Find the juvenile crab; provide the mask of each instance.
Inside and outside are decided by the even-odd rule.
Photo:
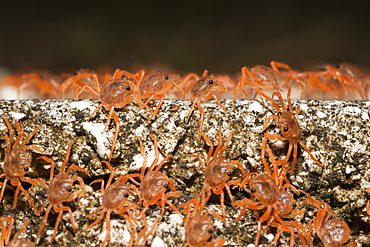
[[[147,121],[147,123],[156,115],[164,101],[166,91],[171,89],[174,87],[180,92],[181,92],[185,100],[185,94],[183,90],[179,87],[175,81],[169,80],[169,76],[161,73],[161,71],[157,71],[157,73],[152,73],[147,75],[140,81],[138,85],[141,97],[148,100],[143,104],[147,105],[152,99],[160,99],[160,101],[155,109],[153,114]]]
[[[102,205],[88,215],[89,217],[96,213],[101,209],[100,215],[93,223],[89,225],[86,229],[87,230],[91,228],[101,221],[106,213],[107,234],[101,245],[103,247],[107,242],[109,240],[111,228],[110,225],[110,216],[112,212],[123,215],[132,228],[131,237],[128,245],[132,246],[134,237],[137,231],[138,226],[139,226],[135,218],[130,211],[130,209],[137,210],[138,207],[139,206],[132,202],[127,199],[130,192],[130,188],[135,190],[138,195],[140,194],[136,187],[133,185],[130,186],[120,181],[123,177],[118,178],[113,184],[111,184],[115,172],[113,167],[106,161],[101,161],[106,164],[111,172],[107,183],[104,190],[104,180],[100,179],[96,180],[91,183],[101,182],[101,190],[103,194],[102,199]]]
[[[223,105],[219,101],[213,91],[219,91],[223,92],[227,91],[227,89],[223,82],[217,79],[213,74],[209,75],[207,69],[203,73],[202,77],[197,80],[193,86],[191,90],[191,94],[189,100],[193,102],[191,109],[189,113],[187,121],[189,121],[190,118],[196,104],[200,113],[199,130],[201,132],[203,128],[204,116],[204,112],[201,106],[201,101],[205,102],[206,101],[213,97],[216,102],[225,112],[227,111]],[[187,83],[187,79],[184,79],[183,83]],[[199,135],[199,143],[201,138]]]
[[[310,220],[308,224],[306,225],[310,225],[308,232],[311,232],[313,228],[320,239],[323,243],[325,247],[354,247],[357,245],[355,241],[350,242],[345,245],[346,242],[350,239],[351,231],[347,224],[345,222],[335,219],[329,219],[332,214],[332,211],[327,203],[320,201],[315,200],[307,193],[301,190],[299,190],[303,193],[309,198],[303,202],[301,206],[307,203],[310,203],[315,206],[318,210],[315,218]]]
[[[362,70],[352,63],[344,62],[336,67],[335,67],[329,64],[326,65],[326,73],[325,82],[327,82],[330,78],[334,78],[339,81],[342,86],[343,89],[345,94],[347,95],[347,92],[346,85],[355,88],[362,99],[365,100],[367,99],[367,91],[365,85],[364,72],[363,74]]]
[[[302,243],[306,243],[306,239],[310,239],[310,237],[305,230],[301,228],[301,224],[299,222],[282,220],[282,218],[289,219],[299,215],[303,215],[305,209],[297,210],[293,209],[296,205],[293,196],[289,191],[285,190],[285,185],[278,187],[274,180],[269,175],[259,175],[255,173],[246,174],[246,177],[239,186],[241,190],[249,181],[249,186],[251,193],[251,199],[245,198],[235,203],[236,208],[244,207],[237,219],[238,222],[246,211],[248,209],[260,210],[265,209],[265,211],[258,221],[257,228],[257,233],[255,241],[255,246],[258,246],[259,239],[262,231],[262,223],[267,220],[267,227],[270,226],[276,227],[278,231],[271,245],[276,243],[282,231],[286,231],[291,234],[290,247],[294,247],[294,237],[295,235],[293,227],[295,227],[302,242]],[[253,198],[255,198],[259,201],[254,201]]]
[[[99,94],[102,102],[93,112],[91,115],[92,116],[96,113],[99,108],[104,107],[109,113],[107,121],[104,129],[103,134],[108,127],[112,116],[116,124],[116,128],[114,138],[110,155],[109,158],[110,161],[117,142],[120,126],[120,121],[115,111],[115,108],[122,108],[128,104],[131,100],[135,100],[139,105],[153,112],[150,108],[141,101],[141,98],[136,86],[135,83],[130,80],[125,76],[121,79],[124,72],[117,70],[113,76],[113,78],[105,83],[100,90],[99,81],[95,81],[96,90],[89,85],[84,85],[82,89],[79,91],[78,95],[80,95],[86,88],[90,89],[93,94]]]
[[[0,203],[3,197],[5,189],[7,186],[8,179],[12,185],[17,187],[15,193],[14,197],[13,210],[17,204],[18,195],[20,190],[24,193],[31,204],[34,210],[37,211],[32,199],[27,191],[22,187],[21,181],[30,183],[33,186],[40,182],[40,179],[32,179],[25,176],[29,169],[31,161],[31,156],[26,150],[31,150],[38,153],[43,154],[40,148],[34,145],[29,145],[25,146],[28,140],[38,131],[43,128],[40,126],[38,127],[26,136],[26,138],[20,143],[21,140],[24,134],[24,132],[17,121],[14,122],[19,132],[19,134],[12,147],[11,145],[14,133],[13,129],[7,119],[4,116],[3,118],[9,130],[9,137],[6,133],[7,146],[5,150],[4,167],[3,166],[4,173],[0,177],[5,177],[4,181],[0,184],[2,187],[0,194]]]
[[[59,75],[48,73],[50,72],[44,72],[40,73],[33,73],[21,74],[17,73],[8,75],[3,79],[2,78],[1,83],[8,84],[18,88],[18,100],[22,96],[19,94],[31,85],[34,84],[36,90],[33,91],[32,98],[35,98],[35,94],[44,98],[54,98],[59,96],[59,86],[62,79]]]
[[[78,99],[77,92],[77,87],[83,88],[86,85],[95,86],[95,88],[98,88],[98,83],[100,88],[105,82],[106,82],[112,78],[109,74],[101,75],[98,74],[88,69],[81,69],[79,70],[74,71],[74,76],[70,77],[61,84],[60,87],[61,96],[63,99],[63,95],[66,90],[72,85],[72,88],[75,99]],[[95,94],[92,94],[93,100],[95,100]]]
[[[237,85],[234,90],[233,95],[233,102],[235,101],[235,97],[240,89],[244,95],[249,98],[247,94],[244,90],[244,87],[247,86],[258,90],[255,91],[261,96],[261,91],[268,89],[275,89],[279,91],[282,91],[279,86],[281,86],[289,82],[293,78],[295,79],[300,87],[303,95],[303,86],[305,85],[295,72],[291,69],[288,65],[274,61],[271,61],[271,68],[262,65],[256,66],[250,69],[245,66],[240,70],[242,74]],[[283,79],[278,67],[288,70],[290,72]],[[264,104],[263,99],[262,102]]]
[[[75,233],[75,227],[71,208],[63,205],[63,202],[69,202],[78,197],[84,196],[85,190],[85,185],[83,180],[80,176],[75,176],[70,172],[74,169],[86,173],[88,176],[88,172],[82,168],[72,165],[68,168],[66,173],[63,172],[69,159],[70,154],[72,145],[72,142],[70,142],[67,151],[66,156],[64,160],[61,168],[58,175],[54,176],[54,170],[55,164],[53,160],[44,156],[39,158],[51,163],[49,186],[42,180],[43,185],[47,188],[47,202],[43,204],[40,210],[35,213],[40,214],[48,204],[44,218],[37,235],[36,240],[36,244],[44,227],[47,221],[51,208],[53,208],[56,213],[59,213],[55,224],[54,231],[51,241],[52,243],[55,236],[64,211],[68,211],[73,229]],[[82,190],[72,192],[73,183],[77,180]]]
[[[291,95],[291,85],[289,85],[287,97],[289,110],[287,110],[282,97],[279,92],[274,92],[271,98],[262,92],[260,92],[263,97],[270,101],[278,112],[277,115],[268,116],[263,125],[263,129],[265,129],[269,122],[273,119],[278,122],[281,132],[283,136],[276,134],[265,134],[264,139],[273,139],[277,139],[281,141],[289,140],[289,146],[287,154],[285,158],[277,163],[288,162],[293,148],[293,161],[291,169],[289,171],[290,173],[294,171],[295,166],[297,162],[298,142],[314,161],[321,166],[323,165],[317,160],[315,158],[302,141],[302,134],[297,119],[298,117],[299,107],[296,107],[296,117],[294,114],[291,102],[290,93]],[[279,99],[282,111],[277,104],[272,98],[276,95]],[[266,145],[262,145],[262,154],[266,153]],[[263,140],[264,144],[267,141]]]
[[[211,195],[211,189],[215,194],[220,195],[220,200],[223,214],[223,218],[224,224],[226,215],[225,211],[224,198],[224,194],[223,189],[225,188],[233,204],[233,197],[230,190],[230,185],[239,185],[240,179],[228,181],[231,175],[233,169],[232,164],[237,165],[240,170],[243,174],[245,171],[241,164],[235,160],[231,160],[227,158],[223,158],[222,155],[226,149],[232,137],[233,132],[231,132],[228,138],[222,147],[222,134],[221,127],[219,127],[219,143],[214,153],[213,152],[214,147],[213,144],[203,132],[200,132],[200,135],[203,136],[206,141],[210,147],[209,151],[207,155],[206,166],[198,154],[190,155],[193,157],[198,157],[201,164],[205,169],[204,176],[205,180],[205,184],[202,189],[199,195],[203,198],[201,207],[204,207],[205,203],[207,202]],[[205,198],[205,193],[207,195]]]
[[[0,223],[1,232],[0,239],[0,247],[5,247],[3,246],[10,247],[33,247],[36,245],[28,240],[19,238],[20,234],[26,229],[28,221],[28,219],[26,219],[24,223],[22,228],[14,235],[13,239],[9,241],[14,222],[14,218],[12,217],[0,217],[0,221],[9,221],[9,226],[7,227],[5,223]]]
[[[154,148],[156,157],[145,175],[145,171],[147,163],[147,158],[145,154],[143,145],[139,137],[137,137],[139,141],[141,153],[143,157],[144,161],[141,170],[141,174],[129,174],[120,180],[125,183],[128,179],[140,187],[140,192],[144,207],[140,213],[136,217],[141,217],[145,226],[143,230],[141,231],[135,244],[137,244],[147,231],[147,229],[149,226],[147,222],[145,213],[148,209],[150,205],[159,204],[161,205],[161,213],[160,217],[158,217],[142,242],[145,243],[148,236],[153,232],[155,228],[157,223],[161,221],[165,211],[165,205],[166,203],[177,213],[181,216],[181,215],[177,209],[168,198],[171,197],[179,197],[182,193],[179,191],[175,191],[175,185],[173,180],[162,173],[158,171],[166,161],[173,156],[168,155],[157,165],[159,158],[159,154],[156,136],[152,135],[151,136],[154,140]],[[135,180],[136,176],[140,179],[140,183]],[[171,187],[171,191],[166,193],[167,188]],[[156,167],[154,171],[155,165]]]
[[[225,240],[217,238],[207,243],[211,236],[214,230],[214,224],[212,216],[222,220],[224,219],[218,214],[212,211],[207,212],[204,214],[202,214],[205,205],[200,203],[200,196],[198,196],[186,203],[186,209],[181,211],[187,215],[184,223],[185,227],[185,233],[186,243],[184,246],[196,247],[201,246],[210,247],[215,245],[219,246],[224,246]],[[194,204],[194,209],[191,214],[191,204]],[[188,216],[192,215],[190,222]],[[181,207],[182,205],[178,206]]]
[[[305,90],[305,94],[304,98],[307,99],[338,99],[338,96],[341,92],[341,90],[336,87],[333,83],[329,83],[328,81],[322,80],[322,77],[328,73],[325,71],[317,70],[319,71],[309,71],[298,73],[297,76],[306,84],[306,88],[310,89],[309,90]],[[318,93],[322,96],[318,97],[317,97],[316,93]],[[327,94],[331,94],[331,98],[327,96]],[[311,92],[311,95],[309,95],[309,92]]]

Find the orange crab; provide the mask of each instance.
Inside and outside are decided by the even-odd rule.
[[[39,96],[41,91],[43,98],[59,98],[59,87],[62,77],[58,75],[47,72],[42,72],[40,73],[33,73],[21,74],[17,73],[8,75],[3,79],[2,79],[1,83],[8,84],[18,87],[18,100],[21,95],[22,90],[23,91],[31,85],[34,84],[38,91],[34,93]],[[34,94],[31,98],[35,98]]]
[[[189,246],[192,247],[200,247],[198,246],[210,247],[216,245],[220,247],[224,245],[225,240],[217,238],[207,243],[211,236],[214,230],[214,224],[213,220],[211,216],[215,217],[221,220],[223,220],[222,216],[212,211],[207,212],[203,215],[204,203],[200,203],[200,195],[191,200],[187,204],[179,205],[179,208],[186,205],[186,209],[181,211],[187,215],[184,223],[185,227],[185,231],[186,243],[183,247]],[[193,212],[191,212],[191,204],[194,204]]]
[[[278,122],[281,131],[283,136],[276,134],[265,134],[264,139],[273,139],[277,139],[281,141],[289,140],[289,147],[288,152],[285,158],[277,163],[283,163],[288,161],[290,157],[293,148],[293,161],[292,166],[289,172],[293,172],[297,161],[298,142],[303,148],[318,165],[323,166],[312,154],[301,140],[302,134],[297,119],[298,117],[299,107],[296,108],[296,117],[294,114],[291,102],[290,93],[291,95],[291,85],[289,85],[287,97],[289,109],[287,110],[282,97],[279,92],[274,92],[271,98],[262,92],[259,93],[272,103],[277,111],[278,111],[277,115],[272,115],[267,118],[264,123],[263,128],[264,130],[269,122],[273,119]],[[276,95],[279,99],[282,111],[277,104],[272,98]],[[266,145],[262,145],[262,156],[266,151]],[[262,142],[266,143],[265,140]]]
[[[306,88],[310,89],[311,94],[303,98],[308,99],[318,99],[316,92],[320,93],[321,95],[320,99],[328,99],[328,97],[324,95],[326,94],[330,94],[333,99],[338,99],[338,94],[342,93],[341,92],[334,84],[330,83],[327,81],[321,79],[321,78],[328,73],[325,71],[306,71],[308,72],[297,73],[298,77],[306,84]],[[305,91],[308,92],[308,90]]]
[[[14,197],[14,201],[13,208],[15,208],[17,203],[18,195],[20,190],[25,194],[32,206],[35,211],[37,211],[32,199],[27,191],[22,187],[21,181],[30,183],[33,186],[42,181],[39,179],[32,179],[25,176],[29,169],[31,161],[31,156],[26,150],[31,150],[38,153],[43,154],[40,148],[34,145],[29,145],[25,146],[26,142],[38,131],[42,128],[41,126],[37,128],[27,135],[20,145],[20,142],[24,134],[24,132],[17,121],[14,122],[19,132],[19,134],[14,143],[12,147],[11,144],[13,138],[14,132],[8,120],[4,116],[3,118],[9,130],[10,134],[6,135],[7,145],[5,152],[4,167],[4,174],[0,175],[0,178],[5,177],[4,182],[0,183],[2,187],[0,194],[0,203],[3,197],[5,189],[7,186],[7,181],[9,181],[13,186],[17,186]]]
[[[263,153],[262,155],[262,159],[267,175],[261,175],[257,173],[251,173],[243,175],[245,178],[240,185],[240,190],[247,184],[249,183],[251,194],[251,199],[245,198],[235,203],[236,208],[244,207],[237,219],[238,222],[248,208],[256,210],[266,209],[264,214],[260,218],[258,222],[255,246],[257,246],[262,229],[261,226],[264,221],[268,221],[267,226],[277,227],[277,232],[271,244],[272,246],[279,238],[282,231],[291,233],[290,247],[294,246],[294,227],[304,247],[313,242],[311,236],[307,231],[306,228],[301,222],[291,220],[287,221],[281,219],[290,219],[304,213],[305,209],[295,210],[296,204],[293,195],[289,190],[293,191],[294,193],[299,194],[299,192],[295,187],[291,185],[286,177],[287,168],[288,164],[285,161],[279,170],[278,166],[278,162],[276,161],[270,148],[267,147],[267,151],[274,169],[272,173]],[[254,196],[258,201],[253,200]]]
[[[94,226],[101,221],[106,213],[107,234],[101,245],[103,247],[107,242],[109,240],[111,228],[110,225],[110,216],[112,212],[123,215],[132,228],[131,238],[129,242],[130,247],[133,243],[133,237],[134,237],[138,227],[139,226],[135,218],[132,214],[129,209],[137,209],[139,206],[132,202],[127,199],[130,192],[130,188],[135,190],[138,195],[140,194],[136,187],[133,185],[130,186],[120,181],[124,177],[120,177],[111,185],[114,175],[114,169],[107,161],[102,161],[107,165],[111,172],[107,183],[104,190],[104,180],[102,179],[95,180],[91,183],[101,182],[101,190],[103,194],[102,199],[102,205],[88,215],[89,217],[96,213],[101,209],[100,215],[93,223],[89,225],[86,229],[87,230]]]
[[[122,108],[128,104],[132,100],[136,101],[139,105],[153,112],[149,107],[142,102],[141,98],[135,83],[128,79],[128,77],[124,76],[121,78],[124,72],[117,69],[112,78],[103,85],[100,90],[99,82],[94,79],[96,90],[89,85],[84,85],[82,89],[79,91],[78,95],[80,95],[86,88],[90,89],[93,94],[99,94],[102,103],[95,109],[91,115],[92,116],[96,113],[99,108],[104,107],[109,113],[107,121],[104,129],[103,134],[108,127],[112,117],[116,124],[116,128],[114,138],[110,155],[109,158],[110,161],[117,142],[120,126],[120,121],[115,111],[115,108]]]
[[[164,101],[166,91],[171,89],[174,87],[183,94],[185,100],[185,94],[183,90],[179,87],[175,81],[169,80],[169,76],[161,73],[161,71],[157,71],[157,73],[148,74],[140,81],[138,86],[140,93],[141,97],[148,100],[143,104],[147,105],[151,100],[156,98],[160,99],[160,101],[155,109],[153,115],[147,120],[147,124],[156,115]],[[138,112],[141,110],[140,108]]]
[[[233,95],[233,102],[235,101],[235,97],[240,89],[244,95],[249,98],[243,87],[247,86],[256,89],[256,91],[261,97],[262,90],[271,89],[275,89],[281,92],[280,86],[284,85],[294,78],[297,82],[297,83],[301,88],[301,98],[303,93],[303,88],[305,85],[303,81],[299,77],[288,65],[274,61],[271,61],[271,68],[262,65],[256,66],[250,69],[245,66],[240,70],[242,74],[237,85],[234,90]],[[290,72],[283,79],[278,67],[288,70]],[[264,104],[263,99],[262,102]]]
[[[347,90],[346,85],[355,88],[363,101],[367,99],[367,90],[366,88],[364,74],[360,68],[353,64],[348,62],[344,62],[339,65],[335,67],[329,64],[326,65],[326,73],[325,82],[327,82],[330,78],[334,78],[339,81],[343,89],[345,94],[347,95]]]
[[[231,132],[228,138],[222,147],[222,138],[221,127],[219,127],[219,143],[211,159],[211,157],[214,148],[213,144],[203,132],[200,132],[200,135],[203,136],[206,141],[210,147],[207,157],[206,163],[207,165],[204,164],[199,154],[190,155],[193,157],[198,157],[201,164],[205,169],[204,176],[205,180],[205,184],[202,189],[199,195],[203,197],[202,204],[202,208],[211,196],[211,190],[216,194],[220,195],[220,199],[223,216],[223,220],[225,223],[226,212],[225,214],[224,195],[223,189],[225,188],[233,204],[233,197],[230,190],[230,185],[239,185],[240,179],[228,181],[232,173],[232,164],[237,165],[240,170],[243,174],[245,171],[241,164],[237,161],[222,157],[222,153],[223,154],[232,137],[233,132]]]
[[[136,217],[140,216],[145,226],[143,230],[141,231],[135,244],[137,244],[147,231],[148,225],[146,218],[145,213],[149,208],[150,205],[159,204],[161,205],[161,215],[157,218],[152,227],[149,231],[145,237],[142,242],[145,243],[148,236],[153,232],[155,228],[157,223],[161,221],[165,211],[165,205],[166,203],[177,213],[181,216],[178,210],[172,203],[168,198],[171,197],[179,197],[182,193],[179,191],[175,191],[175,185],[173,180],[162,173],[159,170],[166,161],[172,156],[168,155],[158,164],[159,158],[159,154],[156,136],[152,135],[151,136],[154,140],[154,148],[156,157],[152,164],[149,168],[145,175],[145,171],[147,163],[147,158],[145,154],[143,145],[139,137],[137,137],[139,141],[140,145],[141,153],[143,157],[144,161],[141,170],[141,174],[129,174],[124,178],[120,180],[125,183],[128,179],[140,187],[140,192],[144,207],[140,213]],[[135,180],[136,176],[141,180],[140,183]],[[169,187],[172,190],[166,193],[166,191]],[[155,165],[157,167],[154,169]]]
[[[42,180],[43,185],[48,188],[47,191],[47,202],[35,213],[40,214],[48,204],[45,215],[37,235],[36,240],[36,244],[44,227],[47,221],[51,208],[53,208],[55,212],[59,213],[55,224],[54,231],[51,241],[52,242],[55,236],[64,211],[68,211],[70,218],[73,230],[75,231],[75,227],[71,208],[63,205],[63,202],[69,202],[78,197],[84,196],[85,190],[84,182],[82,178],[78,176],[73,176],[71,172],[74,169],[86,173],[88,176],[88,172],[82,168],[72,165],[68,168],[66,173],[63,172],[69,159],[70,154],[72,145],[72,142],[70,142],[68,147],[66,156],[64,160],[61,168],[58,175],[54,176],[54,170],[55,164],[53,160],[44,156],[39,157],[47,162],[51,163],[49,186]],[[78,181],[81,187],[81,190],[72,192],[72,189],[74,181]]]
[[[98,83],[100,88],[105,82],[106,82],[112,78],[109,74],[101,75],[98,74],[88,69],[82,69],[74,71],[74,76],[70,77],[66,80],[60,85],[60,90],[61,96],[63,99],[63,95],[66,90],[72,85],[73,92],[75,99],[78,99],[77,92],[77,87],[83,88],[86,85],[90,85],[91,87],[94,83],[96,89],[97,87],[98,89]],[[92,94],[93,100],[95,100],[95,94]]]
[[[327,203],[320,201],[315,200],[307,193],[301,190],[299,190],[303,193],[308,197],[302,204],[301,206],[307,203],[314,205],[318,210],[315,218],[310,220],[308,224],[306,225],[310,225],[308,232],[311,232],[314,228],[316,233],[323,243],[325,247],[354,247],[357,245],[355,241],[350,242],[345,245],[346,242],[350,239],[351,231],[347,224],[345,222],[335,219],[329,219],[332,214],[332,211]]]
[[[199,130],[201,132],[203,128],[204,116],[204,112],[200,104],[202,100],[204,102],[214,97],[215,102],[226,112],[227,111],[223,105],[219,101],[213,91],[219,91],[224,92],[228,90],[221,80],[217,79],[213,74],[209,75],[207,69],[203,73],[202,77],[197,80],[193,86],[191,90],[191,94],[189,100],[193,102],[191,109],[189,113],[187,121],[189,121],[190,118],[196,104],[200,113]],[[183,84],[187,83],[189,81],[186,79],[184,79]],[[199,143],[201,138],[199,134]]]
[[[265,211],[258,221],[257,228],[257,235],[255,241],[255,246],[258,246],[259,239],[261,235],[263,221],[268,221],[267,226],[277,227],[278,231],[271,245],[277,242],[282,231],[288,232],[291,234],[290,247],[294,247],[294,237],[295,235],[293,227],[296,228],[302,243],[311,242],[310,234],[309,236],[301,223],[294,221],[285,221],[281,219],[290,219],[299,215],[303,215],[305,209],[297,210],[293,209],[296,205],[292,194],[284,188],[289,187],[293,187],[287,184],[279,186],[276,184],[273,178],[267,175],[261,175],[254,173],[246,174],[246,177],[239,186],[241,190],[248,182],[252,199],[245,198],[235,203],[236,208],[244,207],[237,219],[238,222],[242,216],[243,216],[247,209],[261,210],[264,209]],[[254,201],[253,198],[255,198],[259,201]]]

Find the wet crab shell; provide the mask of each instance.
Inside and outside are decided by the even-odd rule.
[[[115,182],[117,183],[112,184],[105,190],[103,195],[102,198],[102,205],[106,208],[110,209],[114,209],[119,208],[120,204],[125,202],[130,192],[130,187],[124,183],[118,182],[119,183]]]
[[[256,79],[257,80],[264,82],[268,82],[269,81],[277,85],[282,81],[281,76],[275,71],[265,66],[259,65],[261,66],[256,66],[252,68],[250,70],[253,75]]]
[[[101,89],[100,96],[102,102],[107,105],[118,104],[122,102],[131,94],[133,94],[133,84],[131,81],[123,79],[111,79],[105,83]]]
[[[17,239],[13,239],[5,246],[8,247],[34,247],[35,245],[35,244],[29,241],[24,239],[16,238]]]
[[[168,184],[168,179],[165,175],[158,171],[152,171],[148,173],[147,173],[141,182],[140,187],[140,189],[143,199],[150,203],[153,198],[157,196],[160,192],[162,192],[166,190],[165,185]]]
[[[273,204],[279,200],[280,192],[280,191],[276,184],[272,178],[266,175],[259,175],[251,180],[249,186],[252,193],[255,198],[262,202],[269,204]]]
[[[215,157],[207,164],[204,175],[205,175],[205,180],[208,185],[212,187],[216,187],[227,181],[229,178],[228,172],[229,173],[233,172],[232,171],[232,167],[230,164],[228,159],[220,157]]]
[[[14,148],[9,151],[9,153],[5,156],[4,163],[4,174],[9,178],[13,178],[22,177],[27,173],[31,160],[31,155],[23,148]]]
[[[143,97],[147,92],[157,92],[161,90],[165,85],[168,79],[165,79],[169,77],[160,73],[155,73],[144,77],[144,79],[140,82],[139,87],[140,93]]]
[[[72,174],[70,173],[68,174],[59,174],[51,181],[47,191],[47,198],[50,203],[58,203],[67,199],[70,194],[72,190],[73,183]]]
[[[342,221],[335,219],[330,219],[323,224],[320,229],[320,238],[326,247],[337,247],[341,246],[346,242],[349,240],[351,231],[346,223]]]
[[[360,68],[355,65],[351,63],[345,62],[344,62],[340,64],[339,68],[340,74],[341,74],[349,78],[353,78],[357,81],[362,81],[364,77],[364,74]]]
[[[213,228],[213,221],[210,215],[204,214],[206,215],[199,215],[195,217],[192,218],[186,226],[186,232],[185,234],[187,243],[191,246],[198,246],[206,241],[212,236]]]
[[[212,88],[221,86],[222,85],[215,77],[211,76],[205,76],[201,78],[196,82],[191,90],[191,94],[193,97],[198,96],[201,98],[202,98],[206,97],[209,91],[212,91]]]
[[[297,120],[293,113],[288,111],[284,111],[286,112],[279,112],[278,115],[278,121],[280,128],[281,131],[284,137],[287,138],[295,140],[300,141],[302,136],[298,121]]]
[[[290,217],[288,216],[294,212],[288,209],[292,209],[293,208],[295,203],[294,200],[293,194],[283,189],[280,190],[279,202],[285,206],[286,207],[284,207],[279,204],[277,204],[278,209],[280,218],[281,217],[284,218]]]

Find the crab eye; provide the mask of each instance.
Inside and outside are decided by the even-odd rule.
[[[168,74],[167,76],[166,74],[164,78],[166,79],[164,80],[166,80],[170,79],[169,78]]]
[[[24,167],[24,171],[27,172],[29,171],[29,168],[28,167]]]
[[[158,69],[157,73],[161,73],[160,69],[159,71]]]
[[[227,175],[230,176],[231,176],[231,172],[228,172]]]
[[[129,196],[128,193],[125,193],[124,196],[127,197]]]
[[[69,191],[67,192],[69,192],[73,191],[72,190],[71,186],[70,188],[69,186],[67,190]]]
[[[211,233],[214,231],[211,229],[209,229],[208,232]]]
[[[256,174],[252,174],[251,177],[254,178],[256,177]]]
[[[213,85],[211,84],[213,84],[213,80],[209,80],[209,84]]]
[[[283,131],[284,129],[284,132],[286,132],[288,131],[288,127],[284,127]]]
[[[292,206],[295,207],[296,207],[296,203],[293,203]]]
[[[78,74],[78,70],[75,70],[74,73],[74,75],[77,75]]]
[[[252,193],[255,193],[256,191],[255,187],[254,189],[253,187],[251,190]]]
[[[280,118],[282,116],[282,112],[278,112],[277,114]]]
[[[131,87],[130,89],[130,86],[126,86],[126,90],[129,91],[130,91]]]
[[[123,79],[128,80],[128,77],[127,76],[123,76]]]
[[[165,184],[164,187],[167,188],[170,186],[167,184]]]

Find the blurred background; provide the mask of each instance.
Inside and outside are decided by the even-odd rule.
[[[164,64],[177,71],[202,73],[205,68],[214,73],[237,73],[243,65],[254,66],[259,64],[268,65],[273,60],[283,62],[298,70],[308,70],[323,63],[339,63],[346,61],[356,64],[363,68],[370,64],[370,32],[369,3],[356,2],[308,1],[296,1],[284,4],[271,1],[238,2],[222,1],[111,1],[60,2],[56,1],[2,1],[0,8],[0,65],[13,71],[34,68],[47,69],[55,72],[65,70],[73,71],[82,68],[95,69],[106,65],[122,69],[143,68],[156,64]]]

